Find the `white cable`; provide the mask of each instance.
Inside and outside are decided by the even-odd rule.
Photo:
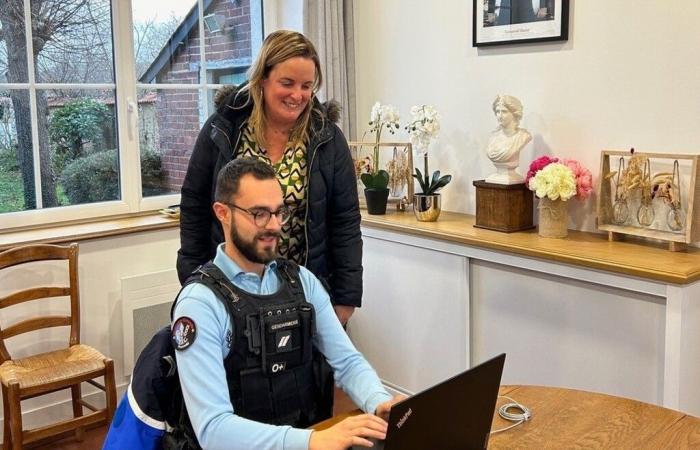
[[[515,423],[507,427],[491,431],[491,434],[493,434],[505,431],[520,425],[532,417],[530,409],[507,396],[497,396],[500,398],[505,398],[511,402],[503,405],[499,408],[499,415],[504,419]],[[520,413],[508,412],[510,408],[522,411]]]

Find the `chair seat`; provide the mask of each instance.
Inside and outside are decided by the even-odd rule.
[[[7,361],[0,366],[0,380],[5,387],[14,381],[19,382],[20,390],[44,384],[58,382],[85,373],[104,368],[105,357],[98,351],[91,346],[79,344],[67,348],[19,359]]]

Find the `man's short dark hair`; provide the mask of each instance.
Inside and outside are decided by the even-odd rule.
[[[222,202],[226,202],[230,201],[231,197],[237,193],[240,185],[240,180],[244,175],[249,174],[259,180],[276,179],[276,174],[272,166],[257,158],[246,157],[232,160],[224,166],[218,174],[215,195],[215,201]]]

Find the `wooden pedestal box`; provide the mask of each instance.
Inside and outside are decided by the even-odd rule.
[[[472,182],[476,189],[476,218],[475,227],[510,233],[534,228],[533,221],[533,192],[528,189],[524,183],[508,185],[489,183],[482,180],[476,180]]]

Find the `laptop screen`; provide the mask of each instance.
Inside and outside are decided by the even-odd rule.
[[[448,450],[483,449],[487,448],[505,357],[505,353],[494,358],[414,395],[392,407],[386,441],[381,445],[375,445],[373,449],[396,450],[418,450],[435,449]]]

